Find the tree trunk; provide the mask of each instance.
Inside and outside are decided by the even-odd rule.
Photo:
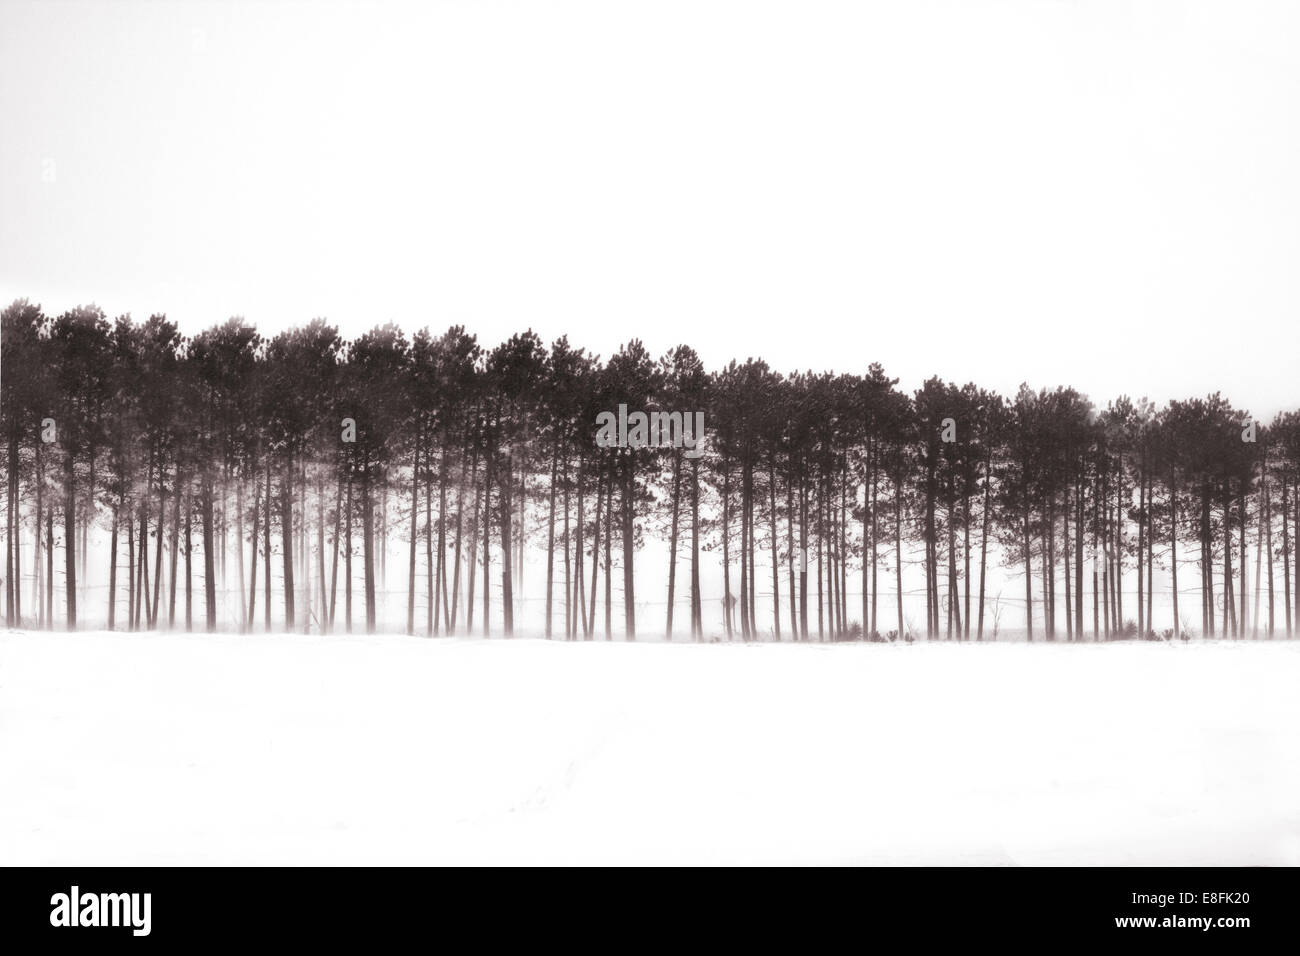
[[[187,487],[186,501],[185,528],[184,532],[185,540],[185,625],[187,633],[192,631],[193,611],[192,562],[192,513],[193,509],[192,496]]]
[[[1044,560],[1045,564],[1044,583],[1045,590],[1044,629],[1046,640],[1055,641],[1055,628],[1056,561],[1055,548],[1055,497],[1050,493],[1046,497],[1045,514]]]
[[[572,640],[575,634],[573,565],[571,555],[571,500],[568,471],[569,463],[566,455],[562,479],[564,515],[562,540],[564,552],[564,575],[565,589],[564,593],[565,639]],[[550,589],[548,584],[548,598]]]
[[[10,432],[8,444],[7,478],[6,491],[7,501],[6,524],[6,624],[11,627],[20,626],[21,622],[18,616],[17,604],[20,582],[16,575],[18,560],[20,515],[18,470],[19,464],[18,434],[16,429]]]
[[[956,551],[956,518],[954,512],[956,496],[952,480],[950,476],[947,513],[948,535],[948,593],[947,638],[951,641],[955,622],[957,636],[959,639],[962,626],[958,599]]]
[[[470,545],[468,551],[467,597],[466,632],[472,633],[475,602],[475,587],[478,558],[477,546],[480,521],[480,498],[477,474],[477,459],[476,457],[470,486],[473,497],[473,511],[470,529]]]
[[[1249,627],[1248,598],[1248,556],[1246,548],[1246,536],[1247,516],[1244,486],[1239,491],[1239,543],[1240,565],[1239,569],[1240,583],[1239,637],[1245,639]]]
[[[1063,489],[1063,542],[1062,553],[1064,562],[1065,605],[1066,615],[1067,641],[1075,640],[1072,609],[1073,605],[1071,563],[1071,550],[1070,519],[1071,513],[1070,490],[1068,482]]]
[[[1225,636],[1231,636],[1234,640],[1237,635],[1236,590],[1234,568],[1232,557],[1234,544],[1231,526],[1231,506],[1225,499],[1221,504],[1223,513],[1224,562],[1223,567],[1223,584],[1222,591],[1225,603],[1222,630]]]
[[[741,635],[742,641],[748,641],[750,637],[748,570],[748,524],[751,507],[749,496],[749,473],[748,464],[742,465],[740,515],[741,519],[740,538],[740,571],[739,596]]]
[[[1202,634],[1215,635],[1216,629],[1214,610],[1213,569],[1211,547],[1210,495],[1207,482],[1203,480],[1201,494],[1202,512],[1199,526],[1201,551],[1202,595]]]
[[[186,484],[186,479],[178,463],[176,470],[176,478],[172,501],[173,507],[170,531],[169,581],[168,628],[174,628],[175,620],[177,585],[177,569],[179,542],[180,510],[181,500]],[[257,541],[254,535],[254,546]]]
[[[16,529],[18,522],[16,518],[17,507],[18,441],[16,432],[11,432],[8,441],[8,453],[6,495],[6,565],[5,578],[6,586],[5,603],[6,626],[13,627],[17,625],[15,618],[15,594],[18,584],[14,576],[16,544],[17,540]]]
[[[1124,627],[1123,597],[1124,555],[1125,540],[1124,509],[1125,494],[1124,477],[1124,461],[1121,455],[1117,477],[1116,508],[1114,546],[1114,573],[1112,577],[1114,590],[1115,630],[1122,635]]]
[[[702,613],[702,596],[700,592],[700,555],[699,532],[699,469],[698,458],[692,460],[692,516],[691,567],[690,571],[691,583],[691,606],[692,638],[700,642],[703,638]]]
[[[549,640],[552,636],[554,561],[556,499],[556,482],[558,463],[558,439],[552,449],[548,511],[547,560],[544,637]],[[566,638],[567,640],[569,623],[568,616],[569,601],[566,583]],[[565,555],[567,563],[568,552],[566,540],[565,546],[566,550]]]
[[[841,638],[846,634],[848,627],[847,615],[848,611],[847,591],[848,545],[847,531],[848,527],[848,496],[849,478],[847,470],[842,463],[840,471],[840,505],[837,515],[839,530],[839,550],[838,554],[839,570],[839,619]]]
[[[426,635],[432,637],[438,632],[440,622],[441,602],[443,589],[441,575],[442,555],[440,550],[436,569],[434,560],[432,529],[432,468],[430,463],[427,469],[425,484],[426,631]],[[439,459],[440,495],[445,498],[444,464],[440,453]],[[439,520],[440,536],[445,513],[445,500],[440,500]],[[427,455],[431,462],[432,443]]]
[[[76,630],[77,625],[76,546],[76,523],[75,470],[72,453],[68,451],[65,455],[64,474],[65,561],[66,622],[68,631]]]
[[[44,619],[48,627],[53,628],[54,583],[53,526],[54,506],[48,506],[45,513],[46,529],[45,551],[46,563],[45,614]]]
[[[671,641],[673,637],[673,626],[677,559],[680,492],[681,453],[674,451],[672,487],[670,502],[671,513],[670,526],[668,586],[666,617],[666,640]]]
[[[152,456],[142,490],[139,508],[139,534],[138,563],[135,570],[137,587],[133,628],[139,628],[142,616],[146,627],[150,625],[149,614],[148,585],[148,528],[147,521],[149,494],[153,473]]]
[[[971,537],[970,520],[971,496],[968,482],[964,478],[962,515],[963,515],[963,593],[964,624],[963,640],[969,641],[971,628]]]
[[[152,605],[150,615],[151,626],[157,627],[159,604],[161,593],[163,541],[163,534],[166,500],[166,492],[163,477],[163,469],[160,463],[158,484],[159,498],[159,506],[156,533],[157,539],[154,552],[154,572]]]
[[[1273,538],[1273,521],[1271,499],[1271,488],[1265,478],[1264,488],[1265,528],[1265,549],[1267,556],[1268,635],[1271,640],[1275,633],[1275,588]]]
[[[607,481],[606,496],[606,522],[604,546],[605,554],[605,578],[604,611],[605,637],[607,641],[612,640],[612,547],[614,474],[612,467]]]
[[[465,455],[462,447],[461,452],[461,473],[457,491],[456,524],[453,576],[450,617],[446,619],[448,634],[454,634],[458,617],[462,558],[463,527],[463,503],[466,484]],[[477,509],[477,494],[475,484],[477,480],[477,449],[472,456],[472,465],[469,481],[469,486],[474,497],[474,504]],[[473,563],[472,556],[474,552],[471,545],[471,567]]]
[[[512,572],[513,542],[512,524],[513,512],[513,455],[507,455],[500,488],[500,525],[502,556],[502,576],[503,598],[502,602],[503,630],[504,637],[509,638],[513,636],[513,576]],[[485,575],[485,585],[488,580]]]
[[[906,632],[904,620],[903,601],[902,565],[901,556],[902,522],[901,501],[903,493],[902,481],[896,481],[894,497],[895,555],[897,584],[896,589],[897,618],[898,624],[897,637],[900,641],[906,638]]]
[[[797,590],[795,578],[796,549],[794,528],[793,464],[791,461],[790,469],[787,473],[787,506],[788,596],[792,641],[799,642],[799,630],[797,601]],[[698,494],[693,506],[696,512],[696,520],[698,520]]]
[[[1100,513],[1097,501],[1097,488],[1094,480],[1093,511],[1092,557],[1093,634],[1094,642],[1100,640],[1100,632],[1099,551]]]
[[[571,639],[577,640],[580,620],[584,637],[588,635],[587,625],[585,579],[585,498],[586,458],[580,455],[578,461],[577,488],[576,539],[574,551],[573,614]]]
[[[439,600],[441,605],[442,624],[450,634],[450,609],[448,605],[448,590],[446,568],[446,527],[447,481],[446,458],[448,449],[445,444],[440,455],[439,468],[439,510],[436,579],[436,591],[434,617],[434,634],[439,633]]]
[[[242,630],[249,629],[244,625],[243,612],[246,600],[244,573],[243,545],[244,541],[244,509],[243,498],[244,478],[241,472],[237,477],[236,484],[237,576],[239,587],[239,612],[238,619]],[[254,533],[253,542],[254,550],[256,546],[256,536]]]
[[[375,632],[377,620],[375,543],[376,533],[373,500],[373,490],[370,461],[367,453],[363,455],[361,473],[361,496],[363,551],[363,581],[366,621],[366,633],[371,634]],[[285,585],[286,594],[291,594],[292,586],[288,578]],[[286,557],[286,573],[291,575],[291,568]],[[292,627],[291,619],[287,626]],[[287,604],[287,610],[292,606]]]
[[[1112,612],[1111,559],[1111,542],[1109,512],[1109,487],[1107,479],[1103,478],[1100,497],[1101,535],[1103,565],[1101,582],[1102,586],[1102,614],[1104,622],[1104,637],[1110,641],[1113,616]]]
[[[871,497],[871,483],[869,479],[863,482],[864,495],[861,528],[863,547],[861,609],[863,638],[871,638],[874,628],[869,616],[869,588],[871,571],[875,560],[874,555],[875,541],[870,529],[870,520],[875,511]],[[872,559],[868,559],[868,548],[872,550]],[[873,454],[869,447],[868,453],[869,457]]]
[[[1075,573],[1074,605],[1075,623],[1074,627],[1076,638],[1083,641],[1084,619],[1083,613],[1084,551],[1085,525],[1085,478],[1081,476],[1075,487],[1076,500]]]
[[[1282,550],[1284,565],[1283,586],[1284,600],[1285,629],[1287,638],[1291,638],[1293,634],[1293,608],[1291,596],[1291,560],[1289,518],[1289,481],[1284,475],[1282,483],[1281,509],[1282,515]],[[1298,596],[1296,607],[1300,607],[1300,596]]]
[[[213,486],[211,478],[205,473],[201,483],[201,515],[204,558],[205,613],[206,629],[210,632],[216,630],[216,589],[215,568]]]
[[[1267,636],[1272,637],[1273,610],[1272,605],[1272,573],[1271,528],[1266,530],[1266,520],[1268,516],[1268,489],[1266,476],[1261,476],[1261,489],[1262,499],[1257,506],[1259,524],[1257,529],[1255,583],[1255,601],[1252,617],[1254,637],[1258,637],[1261,614],[1259,609],[1261,589],[1264,581],[1262,566],[1262,560],[1266,541],[1269,542],[1269,566],[1267,571],[1269,600],[1269,623],[1267,627]]]
[[[417,432],[414,454],[413,470],[411,484],[411,511],[409,540],[408,573],[408,601],[406,634],[410,636],[414,634],[416,563],[418,532],[419,449],[420,437]]]
[[[775,456],[771,456],[769,460],[768,482],[769,486],[769,527],[772,569],[773,593],[772,600],[773,612],[774,640],[781,641],[779,583],[779,550],[777,536],[776,486],[777,480]],[[674,506],[674,539],[675,531],[676,508]],[[864,591],[865,589],[865,563],[864,565]],[[865,605],[863,623],[865,628]]]
[[[36,444],[36,499],[35,530],[36,544],[33,567],[34,577],[34,595],[36,603],[38,628],[45,628],[49,619],[46,614],[44,583],[44,577],[42,573],[42,538],[45,514],[44,507],[44,457],[42,453],[42,442]],[[1283,506],[1285,526],[1285,510],[1286,506],[1284,501]]]
[[[136,605],[137,593],[136,581],[138,572],[138,562],[136,561],[135,532],[134,513],[128,513],[126,520],[128,532],[128,566],[127,570],[128,604],[127,626],[128,630],[135,630],[137,625],[135,609]]]
[[[1147,508],[1146,485],[1146,463],[1145,452],[1140,466],[1139,481],[1138,540],[1137,557],[1138,585],[1138,639],[1146,638],[1147,631],[1147,622],[1145,616],[1144,601],[1145,597],[1144,578],[1145,561],[1144,550],[1146,538],[1146,516]]]
[[[484,497],[482,516],[483,562],[483,573],[482,577],[483,591],[482,627],[484,637],[490,636],[490,542],[492,525],[491,516],[491,491],[493,480],[493,467],[495,454],[490,440],[485,464]],[[503,554],[503,561],[509,561],[509,553],[508,548]]]
[[[635,483],[633,453],[630,452],[624,467],[624,480],[622,498],[623,576],[624,582],[625,638],[630,641],[636,639],[635,614],[634,553],[634,525],[633,520]]]
[[[723,506],[722,529],[724,592],[723,606],[724,630],[728,641],[732,639],[730,569],[730,462],[724,470],[723,491]]]
[[[984,488],[982,497],[981,534],[981,546],[978,597],[978,623],[976,640],[982,642],[984,627],[988,539],[990,523],[991,461],[986,457],[984,465]]]
[[[800,476],[800,571],[799,575],[800,597],[800,619],[799,636],[805,643],[809,637],[808,553],[809,490],[807,484],[807,475],[806,470]]]
[[[594,523],[592,543],[592,558],[589,620],[584,629],[584,637],[589,640],[595,629],[595,622],[597,599],[597,588],[600,559],[601,527],[605,478],[603,472],[598,472],[596,495],[596,511]]]
[[[253,520],[251,548],[249,589],[246,619],[247,629],[251,632],[253,628],[255,617],[255,608],[257,592],[257,581],[259,542],[260,518],[261,510],[258,483],[254,472],[253,497]]]
[[[1027,641],[1032,643],[1033,639],[1032,588],[1032,558],[1029,525],[1029,510],[1027,504],[1022,511],[1022,541],[1025,559],[1025,590]]]
[[[1150,475],[1147,480],[1148,518],[1148,527],[1146,539],[1146,618],[1148,631],[1154,631],[1153,611],[1154,583],[1154,544],[1155,530],[1151,512],[1153,508],[1154,496],[1154,475]]]
[[[110,562],[107,619],[107,629],[112,632],[115,628],[116,593],[117,583],[117,558],[118,548],[120,504],[113,508],[110,544]],[[39,542],[39,521],[37,527],[38,537]],[[36,568],[39,574],[39,562]]]
[[[280,512],[283,565],[283,582],[286,632],[293,632],[295,625],[295,602],[293,556],[293,545],[294,539],[292,505],[292,457],[286,452],[285,472],[282,478],[280,490]],[[367,585],[367,616],[368,630],[373,631],[374,619],[374,609],[373,574]],[[370,547],[370,537],[367,533],[366,545]]]
[[[343,483],[336,474],[336,500],[335,515],[332,538],[331,577],[328,616],[328,628],[331,633],[334,631],[336,607],[340,536],[343,517]],[[250,612],[250,629],[251,627],[251,610]]]
[[[1177,486],[1175,469],[1171,465],[1170,472],[1170,500],[1171,518],[1170,535],[1173,609],[1174,625],[1173,634],[1176,639],[1181,636],[1177,575]]]
[[[817,498],[815,507],[817,538],[817,567],[816,571],[817,589],[817,617],[819,642],[825,640],[824,601],[824,592],[823,587],[824,579],[825,503],[825,479],[824,472],[818,476],[816,488]]]

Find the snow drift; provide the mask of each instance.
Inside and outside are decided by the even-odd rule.
[[[1037,864],[1296,864],[1300,857],[1300,643],[1270,642],[1143,644],[687,645],[397,638],[11,632],[0,637],[0,861],[5,864],[696,863]]]

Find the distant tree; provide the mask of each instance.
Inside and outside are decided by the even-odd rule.
[[[70,631],[77,628],[77,572],[79,491],[93,499],[93,490],[83,491],[92,479],[79,484],[79,472],[84,464],[87,476],[92,474],[96,449],[101,445],[99,430],[109,367],[110,327],[101,309],[92,306],[77,308],[61,315],[52,323],[49,336],[55,388],[54,407],[62,469],[65,569],[66,626]]]
[[[676,638],[685,596],[692,638],[809,639],[815,623],[818,639],[913,637],[924,602],[927,638],[985,639],[990,559],[1023,576],[1027,636],[1081,640],[1156,634],[1156,569],[1168,570],[1175,634],[1187,634],[1187,573],[1198,571],[1203,636],[1294,635],[1300,602],[1295,543],[1300,513],[1300,413],[1289,410],[1264,426],[1217,394],[1165,405],[1120,396],[1099,410],[1076,389],[1020,389],[1010,401],[988,390],[931,378],[909,396],[876,364],[861,372],[780,374],[756,357],[711,372],[687,344],[655,359],[635,340],[604,363],[562,337],[548,349],[529,331],[485,351],[462,326],[408,338],[390,323],[347,343],[322,319],[263,340],[250,324],[235,318],[186,339],[166,316],[109,320],[93,305],[50,318],[22,299],[4,310],[0,339],[0,428],[6,445],[5,616],[10,625],[54,626],[54,600],[61,576],[64,627],[83,626],[103,608],[109,628],[176,626],[192,626],[195,565],[200,559],[206,627],[253,628],[259,606],[268,631],[278,584],[285,629],[332,630],[341,589],[345,627],[352,628],[353,558],[360,559],[367,631],[383,618],[389,528],[406,546],[405,631],[438,634],[493,630],[494,553],[500,556],[501,633],[519,630],[529,549],[545,547],[545,594],[535,614],[548,638],[562,626],[565,639],[592,638],[603,591],[607,639],[620,587],[627,640],[637,637],[637,551],[652,537],[667,547],[664,635]],[[598,417],[653,418],[663,435],[633,429],[612,446],[596,440]],[[705,613],[701,584],[711,564],[722,577],[717,616]],[[107,538],[107,592],[100,606],[99,549]],[[694,450],[676,442],[689,423]]]
[[[636,520],[639,501],[648,499],[648,492],[643,483],[656,458],[655,449],[630,446],[625,448],[608,449],[607,456],[617,462],[609,479],[611,496],[614,483],[619,487],[619,519],[621,530],[625,628],[625,639],[636,640],[634,559],[638,533]],[[661,388],[659,370],[640,340],[632,340],[611,358],[604,371],[607,395],[618,400],[614,407],[606,411],[617,412],[617,404],[626,405],[629,412],[650,412]],[[607,522],[613,520],[607,500]]]
[[[5,608],[6,624],[11,627],[21,626],[21,474],[25,447],[31,451],[31,467],[37,502],[34,526],[35,545],[33,575],[40,581],[40,540],[42,511],[44,506],[41,422],[51,397],[46,372],[46,345],[44,339],[48,321],[39,307],[21,298],[5,309],[0,320],[0,353],[3,369],[0,379],[0,431],[6,436],[6,510]],[[43,608],[38,606],[38,616],[43,616]]]
[[[514,522],[514,497],[524,485],[529,460],[528,449],[541,405],[541,389],[545,379],[546,354],[538,337],[530,331],[513,337],[488,354],[485,371],[490,397],[486,425],[485,451],[489,486],[495,477],[498,494],[498,518],[502,563],[502,596],[503,634],[512,637],[514,628],[513,552],[515,536]],[[484,628],[488,627],[487,601],[488,537],[484,537]]]
[[[361,335],[349,345],[347,355],[353,386],[342,409],[355,421],[355,440],[350,465],[350,474],[359,486],[359,506],[361,514],[364,596],[367,633],[373,633],[377,624],[376,559],[377,553],[375,509],[379,493],[388,481],[398,446],[411,413],[406,392],[410,346],[401,330],[391,323]],[[337,339],[322,329],[304,345],[322,363],[331,354]],[[294,428],[291,422],[285,432],[286,440],[292,448],[293,436],[302,434],[306,428]],[[286,557],[286,572],[291,575],[291,564]],[[285,586],[288,591],[292,586],[290,579]],[[283,532],[287,541],[290,532]]]

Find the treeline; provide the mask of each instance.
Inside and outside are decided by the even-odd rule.
[[[994,561],[1022,570],[1027,636],[1074,640],[1167,634],[1291,636],[1300,603],[1294,539],[1300,520],[1300,412],[1258,424],[1218,395],[1155,406],[1123,397],[1100,409],[1072,388],[1000,394],[933,378],[909,396],[875,363],[862,374],[780,374],[756,358],[710,372],[688,345],[657,359],[635,340],[604,361],[562,338],[547,347],[530,331],[487,349],[462,327],[408,335],[390,323],[348,341],[321,319],[267,339],[239,318],[188,337],[161,314],[139,322],[83,306],[53,318],[23,299],[3,310],[0,426],[6,442],[5,613],[9,625],[75,628],[96,574],[108,628],[218,627],[218,593],[237,593],[239,629],[375,630],[378,586],[393,543],[404,551],[407,633],[514,632],[526,549],[545,554],[545,634],[575,639],[638,634],[636,562],[647,535],[666,543],[666,614],[655,630],[705,639],[701,562],[721,567],[721,632],[727,639],[985,638],[990,618],[987,585]],[[600,447],[596,416],[620,407],[705,415],[704,454],[682,447]],[[926,624],[910,634],[903,605],[905,551],[922,553]],[[1155,624],[1155,569],[1172,575],[1172,630]],[[90,530],[109,537],[102,572],[91,570]],[[1266,581],[1264,608],[1247,600],[1251,548],[1257,596]]]

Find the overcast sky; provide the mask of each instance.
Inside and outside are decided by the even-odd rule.
[[[877,360],[912,389],[931,373],[1003,389],[1072,383],[1103,401],[1122,393],[1158,399],[1218,390],[1262,417],[1300,403],[1300,3],[938,2],[651,2],[235,3],[2,3],[0,17],[0,296],[32,298],[51,312],[94,301],[111,314],[166,312],[188,332],[239,313],[269,331],[325,315],[349,334],[390,319],[410,329],[465,324],[489,345],[526,326],[606,355],[634,336],[658,353],[685,340],[712,365],[757,354],[777,367],[860,371]]]

